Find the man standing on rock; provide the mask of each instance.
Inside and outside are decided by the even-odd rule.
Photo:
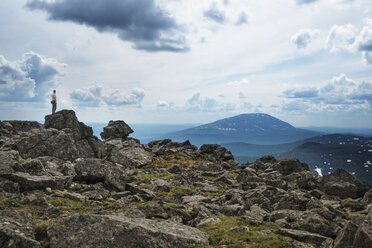
[[[52,105],[52,114],[54,114],[56,110],[57,104],[56,94],[56,90],[53,90],[52,99],[51,103]]]

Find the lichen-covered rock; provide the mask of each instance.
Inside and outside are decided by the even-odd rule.
[[[370,211],[368,215],[364,219],[362,223],[358,228],[357,233],[356,231],[355,237],[353,243],[353,247],[358,247],[363,248],[372,247],[372,211]]]
[[[9,210],[0,210],[0,247],[38,248],[41,247],[40,243],[36,241],[33,229],[33,221],[30,215],[24,212],[15,211]]]
[[[149,163],[152,161],[152,157],[150,153],[145,150],[139,143],[134,140],[111,139],[111,140],[103,142],[102,148],[100,151],[100,155],[102,158],[112,162],[121,164],[127,167],[140,167]]]
[[[103,130],[100,135],[101,135],[102,139],[106,140],[119,138],[123,139],[127,139],[127,138],[133,131],[125,122],[120,120],[116,121],[112,121],[112,119],[108,124],[108,126],[104,127]]]
[[[146,247],[173,247],[188,247],[199,244],[204,245],[208,245],[208,235],[194,228],[180,224],[166,221],[155,220],[151,220],[140,218],[129,218],[124,216],[114,215],[107,216],[101,215],[74,215],[76,216],[66,217],[55,223],[52,227],[48,229],[48,235],[51,241],[50,248],[79,247],[95,247],[99,248],[114,247],[125,247],[129,248]]]
[[[310,232],[293,229],[290,229],[282,228],[277,232],[282,235],[288,236],[296,240],[307,243],[314,243],[317,247],[321,247],[322,243],[327,242],[327,240],[330,240],[332,244],[332,239],[326,237],[321,235],[312,233]]]
[[[231,152],[224,147],[221,146],[216,144],[205,144],[200,147],[201,154],[202,153],[208,159],[212,161],[227,161],[234,160],[234,158]]]
[[[286,159],[282,159],[284,160],[280,160],[272,166],[272,169],[279,172],[284,176],[286,176],[296,172],[299,172],[310,171],[308,165],[304,163],[302,163],[298,160],[296,160],[290,159],[292,160]]]
[[[338,235],[335,240],[334,244],[334,248],[352,248],[354,247],[353,244],[355,237],[355,233],[357,232],[358,228],[358,226],[354,223],[351,221],[350,221],[346,223],[346,224],[343,228],[338,234]]]
[[[17,151],[11,150],[9,151],[0,151],[0,176],[3,175],[8,175],[14,172],[13,166],[14,167],[19,161],[19,154]]]
[[[363,195],[371,188],[365,183],[360,181],[342,169],[338,169],[333,173],[322,177],[320,183],[320,189],[327,194],[340,197],[342,199],[349,198],[357,198],[365,196]]]
[[[63,190],[71,182],[71,178],[67,176],[36,176],[21,172],[17,172],[7,176],[7,179],[11,180],[19,184],[20,188],[21,191],[40,190],[45,190],[46,188],[57,189]]]
[[[54,114],[45,116],[45,121],[44,126],[46,129],[51,128],[57,129],[58,130],[69,129],[71,130],[73,135],[76,140],[87,139],[85,138],[93,137],[93,132],[92,128],[87,126],[83,123],[78,121],[78,119],[75,114],[76,113],[72,110],[63,110],[59,111]]]
[[[174,153],[184,152],[189,153],[197,150],[197,147],[191,144],[189,140],[187,140],[183,142],[174,142],[173,143],[171,139],[167,139],[163,140],[159,140],[148,143],[148,147],[152,150],[151,151],[157,155],[176,154]]]
[[[106,161],[100,159],[90,158],[81,158],[74,161],[76,175],[74,180],[82,182],[91,183],[104,182],[107,186],[115,189],[121,191],[125,191],[125,179],[124,168],[120,164],[116,164]]]

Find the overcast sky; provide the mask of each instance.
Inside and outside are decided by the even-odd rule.
[[[56,88],[58,101],[57,109],[72,109],[76,111],[79,119],[86,122],[103,122],[120,119],[130,123],[205,123],[243,113],[267,113],[298,126],[372,127],[372,0],[159,0],[0,0],[0,119],[43,120],[45,115],[51,113],[50,94]]]

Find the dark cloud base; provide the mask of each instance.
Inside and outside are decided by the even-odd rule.
[[[135,49],[143,50],[151,52],[165,51],[176,52],[185,52],[189,50],[185,37],[181,33],[181,28],[167,13],[157,6],[154,0],[61,0],[53,2],[48,2],[44,0],[31,0],[25,6],[31,10],[41,10],[47,12],[50,20],[61,21],[68,21],[93,27],[100,32],[112,32],[117,34],[120,39],[133,43]]]

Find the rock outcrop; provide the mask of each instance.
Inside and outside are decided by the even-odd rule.
[[[102,142],[93,136],[91,128],[78,121],[73,111],[63,110],[45,118],[45,124],[22,121],[1,121],[0,127],[0,247],[222,247],[244,247],[248,246],[277,247],[371,247],[372,205],[371,187],[342,170],[320,178],[311,173],[307,165],[297,160],[277,159],[272,156],[265,156],[252,163],[242,165],[236,162],[230,152],[220,145],[204,145],[199,149],[188,141],[176,143],[169,139],[153,141],[145,146],[135,139],[128,137],[133,131],[124,121],[111,121],[101,134]]]

